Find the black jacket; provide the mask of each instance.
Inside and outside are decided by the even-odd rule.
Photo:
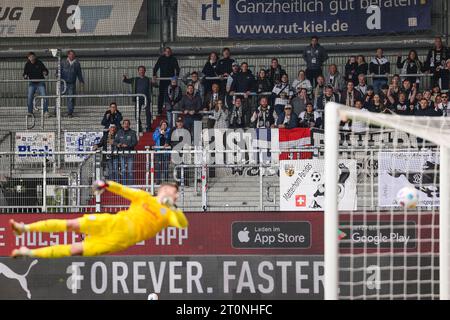
[[[218,66],[218,62],[212,64],[208,61],[204,66],[202,70],[202,74],[206,77],[215,77],[219,76]],[[214,83],[219,85],[220,87],[220,80],[205,80],[204,83],[205,88],[205,92],[210,92],[211,88]]]
[[[218,61],[218,70],[219,75],[221,75],[226,74],[224,73],[231,74],[232,72],[232,65],[235,61],[234,59],[230,58],[223,58]]]
[[[109,110],[105,112],[105,113],[101,123],[104,127],[106,129],[108,129],[112,123],[113,124],[116,125],[117,130],[120,130],[121,128],[121,122],[123,118],[121,112],[117,111],[114,115],[112,115],[110,110]]]
[[[159,69],[160,75],[160,77],[168,77],[179,76],[180,72],[180,68],[177,60],[173,55],[168,57],[164,56],[166,55],[161,55],[158,59],[153,69],[153,75],[156,76]]]
[[[270,80],[271,84],[272,87],[280,82],[281,82],[281,77],[286,74],[286,70],[282,69],[281,65],[278,65],[277,69],[276,67],[275,69],[271,67],[266,71],[266,75],[269,80]]]
[[[266,92],[271,92],[273,88],[273,87],[270,80],[267,78],[263,78],[265,79],[258,78],[256,81],[256,91],[257,93]]]
[[[26,79],[45,79],[44,72],[47,76],[48,74],[48,70],[44,64],[38,59],[37,58],[34,64],[32,63],[28,60],[25,65],[24,68],[23,77]]]
[[[235,76],[233,76],[233,81],[231,87],[231,91],[242,93],[248,91],[254,91],[255,87],[255,78],[253,74],[249,71],[245,72],[240,72]]]
[[[351,80],[356,86],[358,82],[358,76],[356,72],[357,64],[358,63],[351,63],[347,62],[347,63],[345,66],[345,79],[346,81],[350,81]]]
[[[390,72],[390,63],[388,59],[384,57],[380,58],[374,57],[370,63],[369,66],[369,72],[370,74],[381,75],[389,74]],[[373,80],[379,80],[383,79],[387,80],[387,78],[376,78]]]
[[[434,117],[442,116],[442,111],[440,110],[437,111],[433,108],[429,108],[423,109],[419,107],[418,109],[415,109],[414,114],[415,116]]]
[[[442,47],[440,51],[438,51],[434,48],[429,50],[427,57],[424,64],[424,71],[428,71],[435,72],[437,66],[443,66],[446,60],[450,58],[450,50],[446,47]]]

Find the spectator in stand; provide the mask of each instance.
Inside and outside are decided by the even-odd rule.
[[[164,53],[158,59],[153,69],[153,80],[156,81],[157,74],[159,70],[159,76],[163,78],[167,78],[178,77],[180,73],[180,68],[177,59],[173,55],[172,49],[169,47],[164,47]],[[170,84],[170,80],[160,80],[159,85],[158,108],[158,114],[161,115],[163,110],[163,107],[168,88]]]
[[[423,97],[423,93],[421,92],[417,92],[416,95],[415,99],[416,109],[418,106],[419,102]]]
[[[438,86],[434,86],[431,91],[432,92],[431,99],[434,103],[436,97],[441,94],[441,88]]]
[[[401,81],[400,77],[398,75],[394,75],[389,86],[389,90],[391,95],[395,96],[396,99],[398,99],[398,96],[401,90],[401,84],[400,86]]]
[[[435,109],[437,110],[438,107],[436,106],[438,105],[442,102],[442,98],[441,95],[437,95],[435,98],[435,100],[433,102]]]
[[[130,128],[131,120],[125,119],[122,123],[122,129],[118,131],[114,141],[119,155],[121,178],[121,183],[124,185],[133,185],[134,181],[133,170],[134,156],[136,155],[129,153],[134,150],[137,144],[137,139],[136,132]]]
[[[448,115],[448,110],[450,109],[449,94],[450,93],[443,93],[441,96],[442,101],[441,102],[441,103],[436,105],[436,108],[440,110],[446,118]]]
[[[240,71],[240,67],[238,63],[237,62],[233,62],[232,67],[232,71],[228,76],[226,86],[226,92],[229,93],[230,93],[232,84],[234,80],[234,79],[238,74]]]
[[[375,94],[372,101],[369,102],[364,105],[366,106],[364,106],[368,111],[378,113],[385,113],[385,110],[388,109],[384,103],[383,102],[379,94]]]
[[[199,79],[199,76],[197,71],[193,71],[190,75],[191,78],[187,81],[183,81],[186,85],[191,84],[194,86],[194,94],[199,96],[202,102],[202,104],[204,103],[205,95],[205,88],[204,86]]]
[[[182,98],[179,104],[179,108],[180,108],[184,115],[184,127],[192,133],[193,131],[194,121],[201,121],[202,117],[200,111],[202,107],[200,98],[194,94],[194,88],[191,84],[186,87],[186,94]]]
[[[366,61],[364,56],[362,55],[358,55],[357,58],[356,77],[362,74],[365,75],[367,75],[369,67],[369,66]]]
[[[439,71],[439,75],[441,80],[441,89],[444,91],[449,91],[450,89],[450,59],[447,59],[446,64],[445,62],[445,67],[440,69]]]
[[[123,119],[121,112],[118,109],[116,102],[112,102],[111,104],[110,102],[109,110],[106,111],[101,122],[101,123],[104,127],[104,132],[106,133],[109,129],[112,123],[113,124],[114,124],[117,130],[121,130],[121,123]]]
[[[241,71],[235,76],[233,76],[233,82],[231,86],[231,95],[235,95],[236,93],[240,93],[243,99],[242,103],[243,105],[246,123],[247,127],[250,123],[250,119],[253,109],[250,97],[251,92],[255,91],[256,80],[254,76],[251,71],[250,71],[246,62],[241,63]]]
[[[450,52],[448,48],[443,45],[442,38],[438,36],[439,37],[435,37],[435,42],[433,48],[429,50],[427,57],[424,64],[424,70],[432,74],[433,74],[432,81],[432,85],[439,85],[440,75],[440,71],[445,65],[447,59],[450,59]]]
[[[327,85],[331,85],[333,88],[334,92],[338,94],[344,90],[345,88],[346,83],[343,76],[341,75],[337,69],[337,67],[334,63],[329,66],[328,74],[325,80]]]
[[[366,95],[368,86],[367,87],[366,79],[366,75],[364,74],[359,74],[357,79],[357,84],[355,87],[355,88],[359,93],[362,96],[360,97],[364,97]]]
[[[206,77],[218,77],[220,73],[219,71],[218,64],[218,54],[215,52],[211,52],[209,55],[208,60],[204,66],[202,70],[202,74]],[[205,79],[204,82],[205,92],[207,93],[211,91],[212,90],[212,86],[213,84],[217,84],[220,89],[220,85],[221,81],[219,80]]]
[[[309,97],[312,93],[312,86],[311,82],[307,79],[306,80],[306,75],[305,71],[301,70],[298,72],[298,76],[297,79],[294,80],[292,84],[292,87],[295,92],[298,92],[298,88],[305,88]]]
[[[37,59],[37,58],[34,52],[29,52],[27,56],[27,61],[24,67],[23,78],[30,80],[44,80],[48,74],[48,70],[41,60]],[[28,115],[33,115],[33,104],[34,96],[37,91],[40,96],[46,96],[46,87],[45,82],[41,81],[30,81],[28,86],[27,99]],[[44,99],[43,106],[44,116],[48,118],[50,115],[48,111],[48,99]]]
[[[307,94],[307,90],[304,88],[298,87],[297,90],[297,94],[292,98],[291,103],[291,104],[293,108],[293,113],[297,114],[298,115],[302,112],[306,110],[306,106],[309,101],[310,103],[310,101]]]
[[[170,129],[173,125],[174,111],[181,111],[179,104],[183,96],[181,88],[178,84],[178,80],[176,77],[172,77],[170,84],[166,90],[165,105],[167,119]],[[192,88],[194,86],[191,84]]]
[[[327,85],[325,88],[324,93],[320,96],[318,97],[317,101],[316,110],[320,111],[324,111],[326,103],[333,102],[339,102],[339,98],[338,94],[334,93],[334,89],[332,85]]]
[[[370,102],[373,101],[374,93],[375,95],[373,86],[369,85],[368,87],[367,85],[367,90],[365,95],[362,101],[363,103],[363,108],[366,109],[365,104]]]
[[[383,49],[379,48],[376,51],[376,56],[372,60],[369,65],[369,72],[373,77],[373,84],[375,91],[375,93],[379,94],[381,90],[381,86],[388,83],[388,76],[390,72],[390,63],[388,59],[384,56]]]
[[[345,91],[341,94],[340,99],[340,103],[350,107],[354,107],[357,100],[361,100],[363,97],[354,87],[353,81],[349,80],[347,83],[347,87]]]
[[[312,103],[308,103],[306,107],[306,110],[302,112],[299,116],[299,121],[300,127],[305,128],[321,128],[323,122],[319,112],[315,111]]]
[[[258,76],[256,82],[256,92],[259,94],[266,92],[271,92],[271,91],[273,87],[271,84],[271,82],[268,78],[266,74],[266,70],[262,69],[261,69],[258,74]]]
[[[172,151],[182,151],[191,148],[192,142],[191,136],[189,132],[184,127],[184,122],[182,117],[177,117],[175,123],[175,127],[171,129],[170,144]],[[177,177],[181,179],[183,171],[184,179],[180,180],[181,185],[183,182],[185,186],[189,186],[189,178],[194,176],[193,172],[193,168],[179,168],[175,168]],[[178,152],[172,154],[171,158],[173,163],[177,165],[180,164],[191,164],[190,154],[186,153]]]
[[[402,55],[398,53],[397,62],[397,68],[401,70],[401,74],[419,74],[423,71],[423,66],[418,57],[417,51],[415,50],[410,50],[408,57],[404,60],[402,60]],[[409,76],[405,78],[409,80],[411,84],[416,84],[418,88],[420,83],[420,78],[418,77],[413,76]]]
[[[350,128],[352,132],[357,133],[363,133],[367,131],[368,131],[368,124],[364,121],[351,121],[349,124],[351,128]],[[364,108],[363,102],[361,100],[357,100],[355,103],[355,108],[365,112],[369,111],[368,110]]]
[[[387,93],[388,102],[387,106],[398,101],[400,92],[401,92],[401,88],[399,85],[398,79],[395,78],[395,76],[392,80],[391,84],[389,86]]]
[[[170,143],[171,131],[166,120],[161,120],[159,126],[155,130],[153,134],[154,145],[154,149],[157,150],[155,157],[155,176],[157,185],[168,181],[169,177],[170,152],[167,151],[171,148]]]
[[[277,127],[280,129],[288,129],[297,128],[298,126],[299,119],[298,118],[299,116],[295,113],[293,111],[293,107],[289,104],[288,104],[284,107],[284,111],[277,119]]]
[[[70,95],[76,95],[76,82],[78,78],[78,80],[83,87],[84,85],[84,81],[81,67],[80,63],[76,57],[75,53],[72,49],[67,52],[67,59],[61,62],[61,79],[65,80],[67,86],[65,94]],[[68,98],[68,117],[72,119],[73,115],[75,104],[75,98]]]
[[[323,77],[322,75],[317,77],[317,84],[315,87],[313,93],[314,105],[317,109],[317,101],[320,96],[324,93],[326,85],[324,75]]]
[[[223,48],[222,53],[222,57],[218,62],[218,70],[220,75],[227,76],[232,73],[232,65],[235,61],[235,60],[231,58],[231,53],[229,48]]]
[[[430,108],[434,109],[434,103],[432,99],[432,95],[431,91],[427,90],[426,89],[423,93],[423,98],[421,99],[426,99],[428,102],[429,109]]]
[[[221,94],[219,86],[216,82],[212,85],[212,89],[211,92],[207,93],[205,98],[205,102],[203,106],[203,110],[206,111],[211,111],[215,109],[216,104],[219,100],[223,102],[225,97]]]
[[[108,180],[118,181],[119,166],[118,163],[118,157],[115,153],[116,150],[115,139],[117,132],[117,128],[115,124],[111,124],[108,129],[107,133],[103,135],[99,143],[93,146],[93,150],[95,151],[99,149],[103,150],[104,152],[102,156],[102,163],[104,170],[106,165],[106,172],[104,175]]]
[[[233,71],[233,70],[232,66],[235,61],[235,60],[231,58],[231,53],[229,48],[223,48],[222,53],[222,57],[218,62],[218,73],[225,78],[227,78]],[[224,94],[226,93],[227,79],[224,79],[221,83],[220,87],[221,89],[221,93]]]
[[[417,90],[417,86],[415,83],[412,87],[410,82],[408,79],[404,79],[402,82],[402,86],[400,90],[400,92],[404,92],[406,96],[407,100],[411,100],[414,101]]]
[[[271,83],[272,87],[281,82],[281,79],[283,75],[287,74],[285,70],[281,67],[277,58],[272,58],[271,63],[271,65],[267,71],[267,76]]]
[[[260,99],[260,104],[256,111],[253,114],[251,118],[251,127],[256,128],[273,128],[275,125],[274,111],[269,104],[268,100],[265,96]]]
[[[213,128],[218,129],[224,129],[228,128],[228,110],[225,108],[223,100],[218,100],[214,105],[213,113],[212,114],[212,118],[214,122]]]
[[[396,100],[391,96],[388,97],[390,101],[391,105],[390,108],[392,112],[401,115],[413,115],[414,113],[414,104],[411,104],[406,95],[404,92],[400,92],[399,97],[398,95],[398,100]]]
[[[290,101],[292,99],[293,93],[292,87],[290,86],[287,74],[284,74],[281,79],[281,82],[275,85],[272,91],[273,95],[275,99],[275,107],[274,107],[277,117],[279,117],[284,110],[284,108]]]
[[[442,116],[443,114],[441,110],[435,110],[434,108],[429,106],[429,102],[426,98],[422,98],[419,102],[419,108],[415,109],[414,114],[416,116],[420,116],[433,117]]]
[[[142,132],[142,127],[140,114],[144,105],[146,120],[146,132],[150,132],[152,123],[151,105],[151,99],[153,86],[156,86],[156,81],[146,76],[146,66],[138,66],[138,77],[128,78],[127,75],[123,75],[123,83],[131,84],[132,94],[142,94],[146,96],[146,103],[144,97],[138,97],[134,98],[135,103],[138,98],[139,110],[139,117],[135,120],[139,120],[139,131]]]
[[[245,126],[245,120],[243,108],[242,104],[242,100],[240,97],[236,97],[229,113],[229,118],[230,116],[229,123],[229,128],[233,129],[244,128]]]
[[[356,70],[357,66],[356,56],[351,56],[348,60],[345,66],[345,78],[346,82],[351,81],[353,82],[355,86],[356,86],[358,82],[357,81],[358,74],[356,74]]]
[[[389,104],[390,103],[388,98],[389,86],[388,84],[383,84],[381,87],[381,92],[379,94],[381,100],[383,104],[383,105],[387,107]]]
[[[317,85],[316,80],[319,75],[322,75],[322,67],[324,63],[328,60],[328,55],[324,47],[319,44],[319,39],[316,35],[311,38],[311,44],[305,48],[303,55],[303,59],[305,60],[307,66],[306,73],[306,77],[312,84],[314,88]]]

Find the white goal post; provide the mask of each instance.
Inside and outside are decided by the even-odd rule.
[[[325,157],[324,248],[324,280],[325,300],[347,299],[450,299],[450,119],[443,117],[421,117],[376,113],[351,108],[335,103],[328,103],[325,108]],[[341,158],[356,158],[357,153],[370,156],[371,169],[364,173],[357,190],[358,205],[355,211],[339,213],[338,206],[340,187],[338,164]],[[420,200],[417,208],[407,210],[396,205],[394,191],[403,184],[409,184],[418,190]],[[379,201],[374,205],[366,205],[367,194]],[[374,132],[381,137],[390,136],[390,141],[374,138]],[[363,241],[356,237],[356,230],[365,236]],[[358,171],[364,170],[366,164],[358,164]],[[411,144],[402,144],[407,136]],[[369,273],[368,268],[377,272]],[[370,242],[373,238],[379,242]],[[338,238],[343,234],[344,240]]]

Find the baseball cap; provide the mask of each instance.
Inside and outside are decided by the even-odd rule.
[[[109,128],[116,128],[116,125],[114,124],[110,124]]]
[[[178,80],[178,77],[177,76],[173,76],[172,78],[171,76],[171,81],[176,80],[174,81]]]
[[[232,64],[233,68],[234,66],[238,66],[240,65],[236,62],[233,62]]]

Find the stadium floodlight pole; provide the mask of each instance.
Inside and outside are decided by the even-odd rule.
[[[440,300],[450,300],[450,242],[450,215],[449,217],[450,209],[450,197],[444,190],[449,190],[449,183],[450,171],[449,167],[450,163],[450,148],[446,146],[440,146],[440,188],[441,192],[439,214],[439,294]]]
[[[335,103],[327,103],[325,107],[325,188],[324,213],[324,269],[325,275],[324,280],[325,300],[338,300],[338,283],[339,279],[338,270],[338,225],[339,221],[338,204],[338,200],[336,196],[338,193],[338,173],[335,168],[338,161],[339,139],[338,133],[340,120],[339,113],[339,105]]]

